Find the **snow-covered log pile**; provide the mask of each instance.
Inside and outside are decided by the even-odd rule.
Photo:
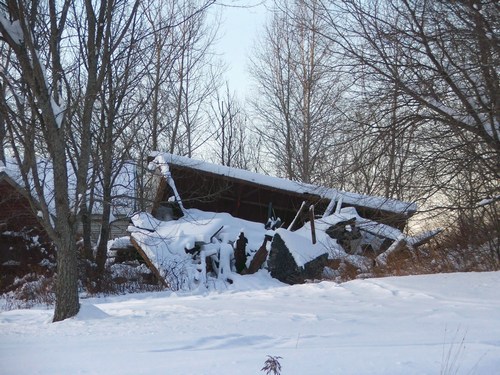
[[[321,277],[328,258],[329,253],[327,248],[320,244],[311,244],[310,240],[302,236],[283,229],[278,229],[275,234],[271,246],[268,263],[268,268],[271,275],[279,280],[290,284],[301,283],[308,279],[316,279]]]

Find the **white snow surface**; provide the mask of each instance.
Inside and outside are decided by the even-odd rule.
[[[500,272],[443,274],[358,280],[337,284],[332,282],[287,286],[274,280],[264,270],[254,275],[236,277],[224,292],[187,293],[157,292],[81,300],[81,311],[76,318],[50,324],[53,311],[44,309],[0,311],[0,373],[21,375],[86,374],[179,374],[250,375],[263,374],[261,370],[268,355],[281,357],[282,375],[327,374],[436,374],[443,373],[497,375],[500,367]]]

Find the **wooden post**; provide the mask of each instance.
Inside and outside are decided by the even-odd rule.
[[[306,203],[307,202],[303,201],[293,220],[288,227],[287,230],[291,231],[297,220],[304,209],[306,205]]]
[[[340,197],[338,201],[337,200],[337,205],[335,211],[336,214],[339,214],[341,210],[343,201],[343,197]]]
[[[336,197],[337,196],[333,197],[332,198],[329,203],[329,204],[326,209],[322,216],[323,218],[328,216],[332,214],[332,211],[333,213],[335,208],[336,202]]]
[[[311,230],[312,244],[315,244],[316,242],[315,224],[314,205],[311,205],[309,209],[310,218]]]

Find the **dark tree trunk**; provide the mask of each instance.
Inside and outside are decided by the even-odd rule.
[[[83,244],[82,254],[83,258],[90,261],[94,260],[92,248],[91,233],[91,214],[88,210],[86,204],[82,204],[80,211],[81,217],[82,226]]]
[[[96,257],[97,271],[99,276],[97,277],[102,278],[105,270],[105,265],[107,258],[107,243],[110,236],[110,222],[109,222],[111,210],[110,204],[105,203],[103,208],[102,221],[101,225],[99,242],[97,246]]]
[[[76,243],[74,239],[74,234],[69,225],[65,225],[61,232],[61,238],[56,242],[57,254],[57,267],[56,290],[56,301],[53,322],[60,321],[74,316],[78,313],[80,306],[79,302],[78,289],[77,251],[76,247]]]

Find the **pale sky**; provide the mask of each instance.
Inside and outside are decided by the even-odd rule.
[[[220,40],[216,47],[217,52],[221,54],[221,58],[226,62],[228,69],[225,77],[229,83],[230,89],[237,92],[242,101],[249,92],[250,86],[250,77],[248,73],[248,58],[251,53],[258,34],[264,26],[266,18],[266,9],[263,1],[259,0],[240,0],[235,3],[242,5],[255,4],[259,4],[253,8],[230,7],[223,7],[220,31]],[[229,0],[225,3],[232,3]]]

